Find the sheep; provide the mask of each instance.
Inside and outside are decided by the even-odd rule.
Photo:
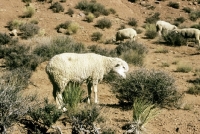
[[[69,82],[77,82],[81,84],[82,82],[86,81],[88,89],[88,103],[90,103],[91,95],[92,87],[94,91],[94,95],[95,103],[98,103],[97,92],[97,84],[102,80],[104,75],[112,71],[116,72],[124,78],[126,77],[126,73],[129,69],[129,67],[127,63],[123,60],[119,58],[108,57],[100,55],[93,53],[86,53],[82,54],[72,53],[63,53],[53,56],[50,60],[46,67],[46,72],[48,75],[50,80],[53,85],[53,93],[54,99],[55,99],[59,109],[63,106],[63,103],[62,94],[65,89],[65,88]],[[63,108],[64,112],[67,108]]]
[[[199,48],[200,46],[200,30],[199,29],[191,28],[185,28],[181,29],[176,29],[174,30],[175,32],[180,34],[181,35],[185,38],[187,39],[188,38],[195,38],[198,42]],[[188,47],[188,44],[187,45]]]
[[[162,36],[164,33],[165,30],[167,34],[168,32],[173,30],[178,28],[176,26],[171,24],[168,22],[162,21],[160,20],[156,22],[156,28],[159,35],[160,36]]]
[[[116,41],[120,41],[118,40],[123,41],[125,39],[131,39],[132,40],[133,38],[134,42],[137,35],[136,29],[135,31],[133,28],[126,28],[124,29],[118,30],[116,34]]]

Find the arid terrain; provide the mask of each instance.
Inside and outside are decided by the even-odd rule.
[[[57,33],[55,27],[64,22],[70,20],[78,23],[80,27],[76,34],[70,35],[75,41],[80,42],[87,46],[90,45],[98,45],[110,49],[114,48],[116,44],[104,44],[99,42],[91,41],[91,34],[98,31],[103,33],[103,40],[112,39],[115,35],[117,29],[123,24],[127,27],[132,27],[127,25],[128,18],[134,18],[137,20],[138,28],[142,29],[142,33],[138,35],[136,41],[141,43],[148,48],[148,52],[145,58],[143,68],[161,70],[170,74],[175,78],[178,91],[184,93],[183,99],[180,105],[180,109],[161,109],[161,112],[145,126],[148,134],[200,134],[200,96],[191,95],[184,92],[193,84],[188,82],[188,80],[193,80],[198,77],[195,71],[200,69],[200,50],[197,49],[197,45],[191,47],[183,46],[177,47],[156,43],[157,38],[152,40],[145,38],[145,29],[142,27],[145,23],[145,19],[156,12],[160,12],[160,19],[170,22],[179,17],[184,17],[186,20],[179,27],[190,27],[191,25],[200,23],[200,19],[194,22],[189,20],[188,13],[183,12],[182,7],[189,7],[193,9],[200,9],[200,5],[194,4],[192,0],[170,0],[172,1],[179,2],[181,8],[175,9],[168,6],[167,5],[169,1],[160,1],[157,3],[153,0],[147,0],[140,2],[132,3],[127,0],[95,0],[102,4],[107,8],[114,8],[117,14],[111,14],[107,16],[112,22],[111,28],[102,30],[94,26],[97,20],[105,16],[96,17],[93,22],[89,23],[82,20],[84,19],[83,12],[74,8],[79,0],[68,0],[62,4],[65,10],[59,13],[54,13],[49,8],[51,4],[46,2],[37,2],[36,0],[32,0],[32,4],[35,6],[36,11],[32,18],[20,18],[19,16],[23,14],[25,5],[21,0],[0,0],[0,33],[7,33],[10,31],[6,28],[7,22],[8,22],[14,19],[20,19],[26,21],[33,19],[38,20],[38,26],[45,31],[45,35],[26,40],[21,39],[19,40],[33,46],[37,46],[38,40],[45,37],[51,38],[55,36],[64,35],[63,33]],[[123,134],[122,126],[132,120],[132,110],[125,110],[111,105],[118,104],[118,100],[112,92],[109,84],[100,83],[98,88],[99,90],[98,94],[100,102],[99,103],[100,105],[105,104],[102,110],[106,119],[105,126],[108,126],[117,132],[115,134]],[[30,78],[30,84],[24,91],[25,94],[30,94],[37,93],[38,97],[42,99],[46,97],[54,102],[52,94],[52,86],[45,71],[47,61],[40,64]],[[176,72],[177,64],[171,64],[174,62],[179,62],[177,63],[191,66],[193,70],[188,73]],[[61,122],[57,122],[55,125],[59,126],[62,130],[64,134],[70,133],[70,125],[64,126]],[[149,10],[143,5],[146,4],[155,6],[155,10]],[[69,8],[73,8],[74,12],[73,16],[70,16],[66,13]],[[168,50],[168,53],[156,53],[154,52],[159,49],[164,49]],[[20,129],[16,127],[15,134],[23,133]],[[134,71],[136,67],[130,64],[130,71]],[[163,67],[163,63],[169,64],[169,67]],[[185,108],[187,105],[188,109]]]

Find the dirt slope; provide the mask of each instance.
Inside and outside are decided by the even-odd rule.
[[[93,21],[95,22],[89,23],[83,21],[84,17],[80,16],[81,11],[74,8],[74,7],[79,0],[67,0],[67,2],[61,4],[65,7],[65,12],[58,13],[54,13],[49,9],[50,3],[40,3],[33,0],[32,4],[37,9],[35,14],[31,19],[19,18],[19,15],[22,15],[26,4],[19,0],[1,0],[0,5],[0,32],[7,33],[10,31],[5,27],[8,21],[15,19],[19,19],[26,21],[34,19],[39,21],[40,28],[45,30],[47,37],[52,37],[64,34],[60,33],[56,33],[55,27],[61,23],[70,20],[77,22],[81,27],[77,33],[77,34],[71,36],[78,42],[82,42],[86,45],[92,45],[97,44],[103,47],[110,48],[116,47],[112,44],[107,45],[90,41],[90,35],[94,32],[99,31],[103,33],[103,40],[110,39],[114,36],[116,29],[120,27],[121,23],[127,25],[127,20],[132,17],[138,19],[138,28],[144,29],[142,27],[144,24],[145,18],[154,13],[159,11],[161,19],[171,22],[178,17],[183,16],[186,20],[181,26],[189,26],[198,22],[191,22],[188,18],[188,14],[180,10],[184,7],[190,7],[193,9],[200,9],[200,5],[193,5],[191,1],[180,1],[182,0],[175,1],[180,3],[180,9],[174,9],[167,6],[168,1],[162,1],[157,5],[154,0],[142,1],[146,4],[152,5],[156,7],[154,10],[150,10],[138,3],[132,3],[127,0],[97,0],[97,2],[101,3],[107,7],[115,9],[117,15],[112,15],[106,16],[112,20],[112,28],[102,30],[95,27],[94,26],[97,20],[104,16],[101,16]],[[146,57],[144,66],[145,68],[162,70],[167,72],[176,79],[176,84],[180,92],[186,91],[191,84],[187,82],[188,80],[195,79],[195,69],[199,69],[200,59],[199,51],[194,47],[185,47],[187,46],[175,47],[165,46],[162,44],[154,44],[154,40],[148,40],[144,38],[144,31],[139,37],[137,41],[146,45],[149,51]],[[200,134],[200,96],[185,94],[182,104],[183,109],[178,109],[172,110],[162,109],[160,114],[147,124],[146,127],[149,134]],[[123,110],[113,105],[118,103],[118,101],[112,93],[110,85],[100,84],[99,87],[99,94],[100,104],[106,104],[103,110],[107,119],[105,124],[115,130],[117,134],[121,134],[124,132],[121,128],[123,125],[131,120],[132,111]],[[48,62],[43,62],[36,70],[33,74],[30,80],[30,85],[25,89],[24,94],[30,94],[37,93],[39,98],[44,99],[42,98],[48,97],[53,103],[54,101],[52,95],[52,86],[45,72],[45,67]],[[175,72],[177,65],[171,64],[176,61],[192,66],[193,71],[186,73]],[[69,126],[64,127],[59,121],[56,125],[60,126],[64,134],[68,134],[70,131]],[[64,13],[69,9],[67,8],[73,8],[75,13],[72,17]],[[160,48],[164,48],[170,51],[168,53],[155,53],[155,51]],[[37,45],[37,41],[33,39],[28,41],[32,45]],[[162,63],[168,63],[170,67],[162,67]],[[184,106],[190,106],[189,110],[184,110]],[[132,71],[136,68],[132,65],[130,65]],[[18,130],[16,133],[20,133]]]

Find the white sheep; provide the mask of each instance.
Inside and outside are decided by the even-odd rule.
[[[116,34],[116,41],[120,41],[118,40],[123,41],[125,39],[130,39],[135,41],[135,39],[137,35],[136,29],[135,31],[133,28],[126,28],[124,29],[118,30]]]
[[[88,103],[90,103],[92,87],[94,91],[94,95],[95,103],[98,103],[97,92],[97,86],[98,82],[102,80],[104,75],[113,70],[113,71],[118,73],[120,75],[125,78],[126,76],[125,72],[126,73],[129,69],[128,64],[123,60],[119,58],[115,58],[103,56],[97,54],[91,53],[82,54],[70,53],[61,53],[63,54],[56,55],[51,59],[46,67],[46,71],[53,85],[53,94],[55,99],[60,109],[63,105],[62,93],[69,82],[76,82],[81,83],[85,81],[87,82],[88,90]],[[67,109],[62,109],[65,110]]]
[[[175,32],[180,34],[181,35],[185,38],[187,39],[188,38],[195,38],[198,43],[198,44],[200,48],[200,30],[199,29],[191,28],[185,28],[181,29],[176,29],[174,30]],[[188,44],[187,45],[188,47]]]
[[[156,28],[159,35],[160,36],[164,34],[164,32],[165,30],[167,34],[168,32],[173,30],[178,28],[176,26],[171,24],[168,22],[159,20],[159,21],[156,22]]]

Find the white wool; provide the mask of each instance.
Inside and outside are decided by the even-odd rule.
[[[177,27],[176,26],[171,24],[168,22],[159,20],[159,21],[156,22],[156,26],[157,32],[158,32],[160,36],[164,33],[165,30],[167,33],[172,30],[177,29]]]
[[[135,38],[137,35],[136,29],[135,31],[133,28],[126,28],[124,29],[118,30],[116,34],[116,41],[121,40],[127,39],[131,39],[132,41],[132,38],[135,42]]]

